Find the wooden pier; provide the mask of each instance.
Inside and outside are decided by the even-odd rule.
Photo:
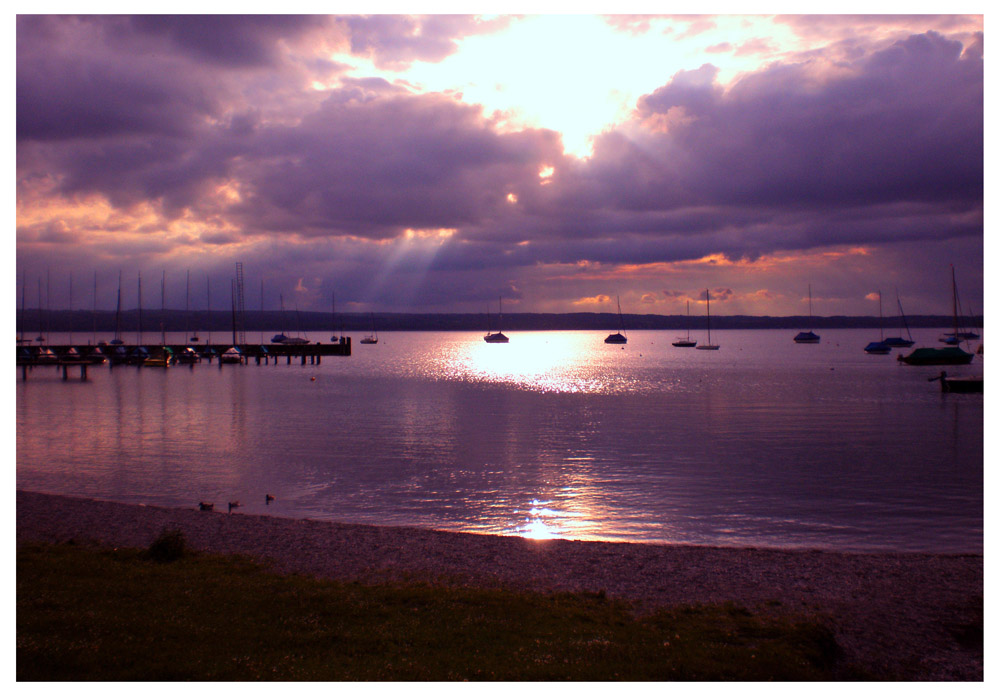
[[[31,370],[43,367],[54,367],[62,370],[63,380],[68,380],[71,368],[79,368],[81,381],[87,381],[88,369],[101,366],[116,367],[143,367],[194,366],[198,364],[240,365],[299,364],[320,365],[323,357],[351,355],[351,338],[343,337],[339,342],[290,345],[280,344],[247,344],[235,346],[240,355],[238,360],[223,359],[223,354],[235,347],[231,344],[223,344],[111,345],[88,345],[18,346],[17,351],[17,366],[21,368],[22,380],[26,381]],[[194,351],[193,356],[187,349]]]

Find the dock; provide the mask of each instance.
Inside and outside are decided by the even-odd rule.
[[[21,346],[17,348],[17,366],[21,368],[22,380],[26,381],[31,370],[43,367],[54,367],[62,371],[64,381],[69,379],[70,369],[78,369],[82,382],[88,379],[88,369],[106,365],[111,368],[122,366],[163,368],[173,366],[194,366],[199,364],[238,365],[271,365],[284,364],[320,365],[323,357],[351,355],[351,339],[343,336],[338,342],[299,344],[244,344],[235,346],[239,354],[234,358],[232,353],[222,357],[234,348],[232,344],[209,344],[83,345],[55,345]]]

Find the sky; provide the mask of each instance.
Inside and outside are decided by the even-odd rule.
[[[952,263],[968,313],[984,312],[984,106],[983,15],[513,15],[19,15],[16,20],[16,281],[18,306],[91,309],[113,308],[121,274],[124,306],[135,307],[141,275],[144,307],[228,309],[236,263],[242,263],[247,308],[314,310],[374,312],[486,312],[502,295],[504,312],[610,312],[645,314],[681,314],[710,294],[713,314],[792,315],[817,315],[877,315],[879,290],[891,315],[897,291],[907,314],[950,314]]]

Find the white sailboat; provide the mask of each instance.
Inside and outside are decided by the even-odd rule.
[[[370,313],[371,325],[371,333],[360,340],[360,344],[368,344],[370,345],[378,343],[378,338],[377,331],[375,325],[373,313]]]
[[[688,300],[687,305],[687,312],[688,320],[687,333],[686,337],[680,337],[671,344],[675,347],[694,347],[697,345],[697,341],[693,341],[690,337],[690,303]]]
[[[719,345],[711,344],[710,323],[710,293],[708,289],[706,289],[707,335],[707,342],[701,345],[695,346],[696,350],[719,350]]]
[[[604,342],[608,344],[627,344],[627,338],[623,333],[623,323],[620,305],[620,297],[616,297],[617,301],[619,320],[619,329],[618,333],[608,335],[605,339]]]
[[[498,332],[492,333],[490,328],[488,325],[488,331],[483,340],[488,343],[509,343],[509,338],[503,334],[501,329],[502,321],[502,295],[499,301],[500,312],[498,322]]]
[[[793,339],[794,342],[801,344],[818,344],[820,341],[820,336],[814,333],[811,329],[808,331],[798,333]],[[811,291],[811,283],[808,287],[809,307],[809,323],[812,324]]]

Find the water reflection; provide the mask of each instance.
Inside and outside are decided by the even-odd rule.
[[[974,551],[982,545],[982,396],[939,394],[920,369],[876,364],[860,351],[823,344],[804,351],[786,336],[768,332],[733,332],[719,355],[673,349],[658,332],[632,332],[626,350],[602,343],[605,332],[513,333],[509,345],[486,345],[479,333],[401,334],[347,359],[327,360],[320,366],[289,365],[95,370],[87,384],[39,375],[17,385],[17,484],[30,489],[187,507],[201,500],[242,500],[241,513],[294,516],[551,538]],[[276,495],[276,503],[265,509],[264,492]]]
[[[509,344],[487,344],[482,341],[463,341],[452,344],[447,352],[433,361],[432,372],[454,379],[495,383],[543,392],[598,393],[609,391],[621,383],[622,376],[620,368],[629,356],[623,346],[609,346],[593,334],[582,332],[534,332],[513,335]]]

